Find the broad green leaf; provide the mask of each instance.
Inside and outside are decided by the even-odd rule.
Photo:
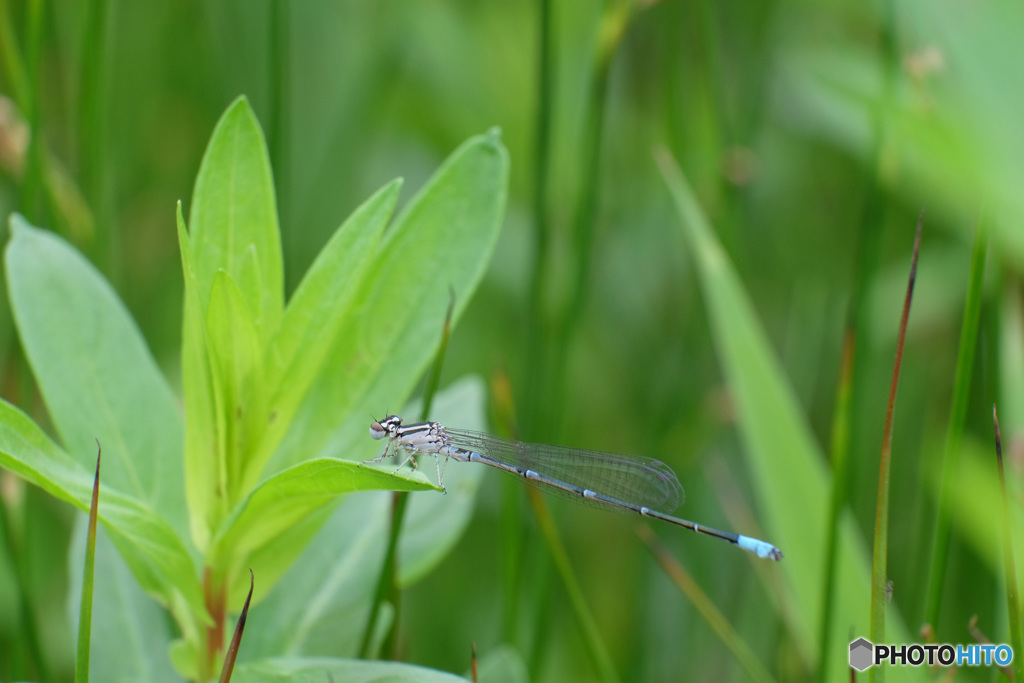
[[[281,658],[249,663],[237,666],[231,679],[233,683],[321,683],[332,680],[348,683],[379,683],[385,681],[389,683],[464,683],[465,679],[448,673],[411,665],[392,662],[376,662],[357,660],[344,660],[325,658]]]
[[[272,462],[269,471],[277,471],[311,456],[359,458],[372,451],[369,444],[352,452],[351,445],[366,443],[367,418],[405,401],[436,351],[451,291],[456,295],[453,321],[458,319],[485,270],[493,250],[504,212],[508,174],[507,154],[496,131],[470,139],[451,155],[427,184],[412,199],[379,244],[353,305],[357,311],[345,329],[334,341],[322,371],[303,402],[288,433]]]
[[[223,460],[223,469],[211,483],[215,487],[208,493],[215,496],[220,492],[226,492],[229,506],[233,504],[255,485],[260,473],[250,466],[249,459],[260,443],[268,422],[268,391],[264,380],[263,349],[241,293],[225,270],[215,274],[207,313],[206,330],[216,402],[218,431],[224,435],[220,456]]]
[[[22,342],[55,425],[65,447],[88,472],[95,469],[95,439],[101,441],[104,451],[104,482],[153,508],[182,535],[186,530],[181,455],[183,442],[182,421],[174,396],[148,351],[138,329],[113,290],[88,261],[55,234],[33,228],[17,214],[11,218],[12,237],[6,251],[7,276],[12,307]]]
[[[691,191],[671,157],[658,157],[681,219],[682,232],[698,270],[720,358],[735,404],[763,523],[765,539],[775,544],[786,556],[768,569],[779,572],[786,581],[783,614],[793,608],[793,617],[788,623],[806,660],[815,660],[821,612],[820,575],[825,544],[829,480],[821,453],[740,282]],[[867,553],[849,514],[841,520],[835,605],[834,651],[845,652],[851,635],[868,634],[870,582]],[[887,611],[892,642],[914,642],[892,608]],[[828,678],[835,681],[849,673],[845,658],[835,657]],[[911,677],[924,673],[907,666],[897,675]]]
[[[289,533],[291,528],[321,508],[335,501],[339,496],[356,491],[385,490],[419,491],[433,489],[433,485],[422,479],[412,479],[392,474],[388,471],[348,461],[329,459],[313,459],[278,473],[257,487],[231,514],[215,537],[207,558],[207,565],[214,567],[223,567],[227,561],[230,577],[246,566],[249,553],[282,534]]]
[[[170,663],[167,650],[172,636],[171,627],[164,610],[144,593],[132,576],[128,567],[118,553],[101,526],[97,534],[90,678],[96,681],[131,681],[139,683],[166,683],[182,681]],[[77,627],[79,605],[76,599],[81,590],[81,561],[84,551],[87,518],[78,516],[68,558],[69,579],[68,613],[73,631]]]
[[[183,321],[182,378],[186,418],[185,449],[185,486],[193,541],[202,552],[206,550],[214,527],[229,511],[228,497],[222,493],[218,496],[217,482],[221,481],[222,472],[220,454],[224,452],[223,433],[218,426],[212,371],[207,350],[205,305],[200,301],[199,286],[192,263],[192,248],[179,203],[177,207],[177,225],[185,287]]]
[[[313,381],[318,377],[339,333],[352,318],[360,284],[375,265],[374,255],[381,235],[394,209],[402,181],[396,180],[386,185],[365,202],[343,223],[312,265],[287,307],[282,325],[267,351],[267,385],[273,393],[270,410],[273,418],[250,466],[257,477],[279,444]]]
[[[206,612],[194,564],[182,540],[168,524],[151,509],[131,496],[125,495],[104,481],[101,490],[99,516],[141,586],[174,612],[183,628],[196,630],[198,620],[204,619]],[[58,498],[84,511],[90,508],[93,474],[53,443],[30,418],[10,404],[0,400],[0,465]]]
[[[239,661],[261,657],[307,655],[353,656],[357,652],[386,547],[392,498],[390,493],[364,493],[346,498],[263,601],[252,609]],[[444,474],[448,495],[428,491],[413,495],[405,519],[398,554],[400,584],[409,586],[439,564],[460,537],[471,519],[477,486],[489,468],[468,463],[450,463]],[[480,378],[472,377],[460,380],[436,395],[434,416],[443,423],[477,431],[484,428],[485,389]],[[425,459],[419,470],[432,474],[434,469],[432,461]],[[406,407],[405,414],[418,415],[416,405]],[[363,438],[379,450],[383,447],[367,435]]]
[[[253,320],[260,339],[265,344],[278,330],[283,310],[283,268],[273,181],[266,145],[259,124],[246,99],[240,96],[226,111],[215,128],[197,176],[188,224],[191,231],[191,258],[198,282],[200,302],[207,302],[217,271],[225,270],[238,287]]]

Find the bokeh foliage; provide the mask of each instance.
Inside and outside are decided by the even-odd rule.
[[[731,548],[672,529],[655,529],[772,674],[781,679],[817,679],[825,547],[819,547],[824,502],[806,509],[780,486],[831,487],[834,414],[846,323],[857,322],[842,542],[861,556],[840,566],[834,594],[860,616],[831,624],[835,644],[867,632],[868,595],[855,575],[870,554],[885,403],[916,215],[927,206],[918,282],[895,415],[889,562],[893,613],[912,639],[927,618],[934,526],[974,235],[983,219],[991,240],[960,456],[949,512],[953,530],[935,633],[939,642],[974,642],[968,619],[996,643],[1007,639],[990,414],[998,401],[1011,491],[1020,503],[1021,460],[1011,445],[1024,426],[1024,324],[1017,273],[1023,258],[1024,60],[1018,47],[1024,11],[1014,4],[938,2],[558,2],[287,2],[73,3],[0,4],[0,92],[8,98],[0,125],[0,205],[64,236],[98,266],[128,308],[159,367],[180,398],[183,291],[174,205],[189,207],[203,149],[220,115],[239,94],[246,94],[268,138],[276,192],[287,300],[341,220],[395,176],[415,191],[466,138],[499,125],[511,162],[509,206],[493,262],[452,337],[441,386],[473,373],[509,386],[523,438],[648,455],[671,464],[688,490],[683,516],[776,541],[794,566],[759,566]],[[470,642],[485,652],[513,644],[536,680],[590,680],[595,670],[517,484],[487,472],[464,537],[402,600],[400,654],[407,661],[456,672],[466,671]],[[673,587],[632,532],[633,519],[555,504],[555,512],[585,596],[616,670],[624,680],[702,680],[745,676],[728,649]],[[56,681],[70,670],[71,638],[63,598],[80,565],[68,557],[69,513],[30,487],[4,488],[8,520],[0,572],[0,679],[32,659],[18,636],[28,607]],[[665,147],[680,165],[739,288],[709,291],[706,254],[682,237],[694,221],[680,216],[651,149]],[[317,596],[312,588],[304,611],[271,594],[251,615],[249,637],[262,643],[257,618],[307,626],[302,652],[349,654],[359,632],[316,631]],[[783,425],[749,416],[759,379],[740,372],[752,360],[775,363],[797,421],[779,437],[780,455],[755,435]],[[6,309],[0,325],[2,396],[45,424],[46,414]],[[753,324],[763,332],[750,355],[736,349],[725,335]],[[333,520],[322,531],[355,539],[357,530]],[[829,672],[839,676],[846,652],[832,647]],[[367,419],[399,405],[355,406]],[[547,246],[538,263],[536,226],[545,226]],[[799,464],[792,442],[814,459]],[[329,582],[308,572],[301,582]],[[429,513],[446,514],[444,498]]]

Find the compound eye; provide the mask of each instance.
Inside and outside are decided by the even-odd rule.
[[[369,431],[372,438],[376,440],[379,440],[385,437],[387,433],[387,429],[378,422],[371,423]]]

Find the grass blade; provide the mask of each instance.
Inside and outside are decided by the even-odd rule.
[[[609,653],[574,573],[568,555],[543,494],[533,486],[526,486],[526,491],[553,561],[569,598],[571,608],[580,628],[587,651],[596,669],[597,679],[606,682],[619,680]],[[512,515],[518,507],[511,504],[515,497],[507,497],[502,504],[505,509],[502,536],[512,549],[506,551],[503,587],[505,592],[514,591],[518,585],[513,572],[519,568],[518,562],[521,555],[521,541],[516,537]],[[506,434],[516,434],[513,397],[505,376],[501,373],[492,383],[493,401],[496,418]],[[544,630],[549,627],[551,621],[538,614],[543,619],[539,623],[534,636],[540,646],[534,648],[532,668],[536,668],[542,649],[549,640]],[[516,596],[502,596],[506,607]],[[543,595],[549,582],[544,581]],[[515,566],[507,567],[513,561]]]
[[[839,521],[849,495],[850,479],[850,452],[851,448],[850,431],[856,350],[856,331],[848,326],[844,333],[839,377],[832,425],[831,442],[833,472],[829,510],[828,540],[823,590],[822,627],[823,632],[819,644],[819,675],[827,669],[831,651],[830,644],[832,614],[837,568],[837,549],[839,538]]]
[[[586,647],[596,670],[598,680],[606,682],[618,681],[619,677],[614,668],[611,658],[575,575],[566,550],[543,494],[536,487],[528,486],[526,489],[540,527],[569,599],[574,614],[579,624]]]
[[[110,157],[104,148],[104,106],[110,102],[105,76],[107,72],[106,60],[109,42],[109,0],[90,0],[84,3],[85,20],[82,26],[82,48],[78,87],[77,135],[79,180],[82,192],[97,218],[94,224],[96,243],[94,251],[99,257],[99,262],[108,273],[113,261],[115,231],[110,228],[113,224],[103,193],[104,170]]]
[[[870,639],[875,643],[885,643],[885,612],[887,592],[887,560],[888,538],[889,500],[892,437],[895,401],[907,327],[915,283],[923,217],[923,209],[918,221],[913,250],[913,255],[897,342],[897,347],[884,428],[879,477],[879,488],[876,512],[872,574]],[[884,667],[872,667],[870,671],[871,680],[882,681],[884,677]]]
[[[97,461],[91,503],[85,553],[79,625],[75,678],[76,683],[88,683],[89,674],[93,595],[99,494],[100,482],[100,470],[102,449],[97,439]]]
[[[535,124],[535,141],[533,164],[533,195],[532,200],[534,248],[529,295],[529,320],[527,359],[526,398],[532,401],[542,393],[541,383],[544,372],[546,329],[544,312],[545,294],[548,290],[548,264],[550,249],[550,224],[548,218],[548,180],[552,154],[551,133],[554,104],[554,48],[552,44],[553,0],[539,0],[537,106]],[[532,428],[532,410],[525,412],[528,420],[527,429]]]
[[[254,576],[250,567],[250,588],[240,615],[230,644],[225,654],[225,658],[220,677],[219,679],[220,683],[227,683],[230,681],[245,625],[252,596],[254,587]]]
[[[693,578],[660,542],[647,525],[641,525],[636,529],[639,535],[669,577],[685,595],[720,639],[733,653],[746,672],[749,680],[766,682],[774,680],[747,644],[739,635]]]
[[[958,351],[953,400],[943,456],[941,492],[938,503],[933,542],[925,617],[925,622],[937,628],[948,557],[950,534],[950,497],[959,469],[961,446],[966,419],[971,381],[971,372],[974,362],[982,303],[986,254],[988,247],[988,236],[984,221],[979,221],[972,254],[971,268]]]
[[[1000,431],[996,406],[993,404],[993,416],[998,472],[1002,503],[1004,568],[1010,633],[1014,653],[1024,653],[1024,630],[1022,626],[1011,530],[1011,514],[1005,479]],[[1018,681],[1024,680],[1024,659],[1020,656],[1014,656],[1012,666],[1014,679]]]

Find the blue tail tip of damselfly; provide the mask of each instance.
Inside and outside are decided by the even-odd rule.
[[[737,545],[742,548],[764,559],[781,560],[783,556],[782,552],[772,544],[749,537],[741,535],[737,537]]]

